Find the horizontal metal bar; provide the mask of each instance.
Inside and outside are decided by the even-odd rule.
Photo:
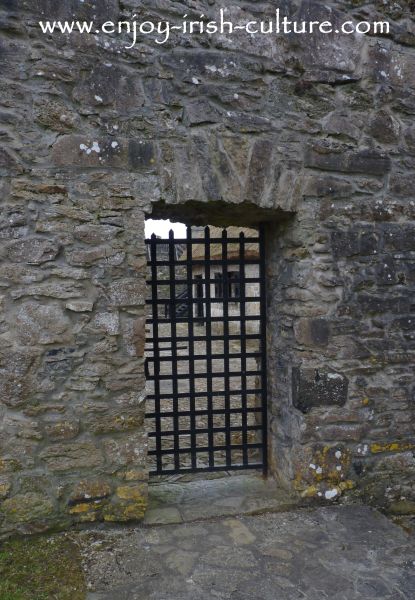
[[[182,474],[200,472],[234,471],[248,470],[263,469],[263,463],[256,462],[249,464],[238,464],[215,466],[211,466],[192,468],[191,467],[187,468],[185,467],[177,469],[172,469],[150,470],[149,473],[151,475],[165,475]]]
[[[218,391],[205,392],[199,391],[194,393],[190,392],[180,392],[175,396],[179,399],[199,398],[216,397],[222,397],[224,392]],[[244,393],[249,395],[256,394],[260,395],[262,392],[262,388],[255,388],[244,390]],[[157,395],[161,399],[171,399],[171,393],[161,393]],[[231,391],[231,396],[235,396],[240,394],[243,392],[240,390]],[[146,396],[147,400],[155,400],[156,398],[154,394],[149,394]]]
[[[240,334],[230,334],[228,337],[229,340],[239,340],[243,337],[245,339],[258,340],[262,340],[262,336],[258,333],[253,334],[248,334],[244,335]],[[209,337],[213,341],[224,341],[224,335],[213,335]],[[165,342],[171,343],[171,337],[163,336],[165,337],[158,337],[157,340],[158,343]],[[188,336],[176,336],[176,342],[188,342]],[[206,341],[207,335],[201,335],[199,336],[194,336],[194,341]],[[149,337],[146,341],[150,343],[154,342],[154,337]],[[164,350],[161,347],[160,350]]]
[[[173,298],[168,297],[164,298],[160,298],[156,300],[146,300],[146,305],[161,305],[172,304],[185,305],[190,303],[195,304],[204,304],[208,303],[212,305],[216,303],[219,304],[223,304],[224,298],[222,297],[216,297],[211,299],[201,298]],[[252,303],[255,302],[259,304],[261,300],[259,296],[253,296],[249,297],[245,297],[243,301]],[[229,303],[233,304],[238,303],[242,303],[239,297],[229,297]],[[260,316],[258,313],[258,319]]]
[[[205,245],[205,237],[195,238],[189,240],[188,238],[174,238],[174,244],[181,245],[190,243],[192,244]],[[256,244],[260,243],[260,237],[245,237],[244,240],[245,243]],[[170,241],[162,238],[157,238],[152,242],[158,245],[168,245],[169,242]],[[227,244],[240,244],[240,237],[236,238],[227,238],[226,240]],[[222,244],[224,238],[220,237],[221,238],[209,238],[209,242],[212,243]],[[151,239],[146,239],[145,242],[147,245],[151,245],[152,241]]]
[[[209,279],[201,278],[199,279],[192,279],[192,284],[205,284],[209,283],[213,285],[218,283],[218,279]],[[149,285],[154,283],[159,286],[164,286],[168,287],[170,280],[166,279],[158,279],[153,282],[152,280],[148,280],[145,282]],[[244,278],[244,283],[261,284],[261,280],[258,278]],[[187,284],[187,280],[178,278],[174,280],[178,286]],[[235,280],[236,283],[239,280]]]
[[[173,261],[167,260],[163,260],[147,261],[147,265],[150,266],[160,267],[163,266],[181,266],[186,267],[186,262],[179,259]],[[229,258],[225,260],[219,259],[209,259],[209,265],[239,265],[241,259]],[[207,260],[203,259],[192,259],[192,266],[201,266],[206,265]],[[259,259],[243,259],[243,264],[250,265],[260,265]]]
[[[180,356],[180,355],[176,357],[177,362],[193,360],[206,360],[206,355],[195,355],[191,357],[187,355],[185,356]],[[243,355],[247,358],[253,358],[262,356],[261,352],[253,352],[251,353],[246,353]],[[166,357],[158,357],[156,361],[163,362],[170,362],[172,359],[172,357],[168,356]],[[231,353],[228,355],[229,359],[237,359],[243,356],[239,353]],[[218,354],[216,355],[212,355],[212,360],[223,360],[226,356],[223,354]],[[147,357],[148,362],[154,363],[155,358],[150,356],[151,357]]]
[[[183,374],[176,373],[172,374],[157,374],[156,379],[165,381],[173,378],[179,380],[187,380],[190,376],[186,373]],[[195,373],[194,378],[197,379],[206,379],[209,377],[213,379],[221,378],[225,377],[225,372],[215,372],[210,374],[208,373]],[[243,374],[239,371],[231,372],[227,372],[226,376],[233,377],[241,377],[241,375],[248,376],[257,376],[261,374],[261,370],[254,370],[250,371],[245,371]],[[146,379],[151,382],[155,377],[151,375]],[[176,363],[175,359],[173,362]]]
[[[260,315],[247,315],[242,319],[245,321],[258,321],[261,319]],[[236,322],[241,320],[241,316],[228,316],[225,320],[232,322]],[[157,319],[157,324],[165,324],[173,322],[168,318],[161,318]],[[210,317],[210,322],[223,322],[225,317]],[[174,320],[176,323],[181,322],[188,322],[187,316],[182,318],[175,318]],[[147,319],[146,322],[148,324],[153,324],[155,319]],[[200,321],[205,321],[206,319],[200,317]],[[193,320],[197,323],[197,317]],[[225,339],[225,336],[222,337]]]
[[[199,447],[193,448],[193,452],[199,453],[212,451],[216,452],[220,451],[233,450],[240,450],[244,448],[261,448],[263,447],[262,443],[258,443],[252,444],[248,443],[247,445],[239,444],[227,446],[216,446],[208,447],[210,446]],[[189,453],[191,452],[191,448],[181,448],[175,449],[162,449],[161,451],[153,450],[149,450],[148,453],[150,455],[169,455]]]
[[[214,433],[224,433],[227,431],[235,432],[252,431],[257,431],[262,429],[262,425],[247,425],[246,427],[242,426],[232,426],[228,429],[225,427],[214,427],[211,429],[207,428],[199,429],[192,429],[180,430],[180,429],[176,432],[172,430],[161,431],[158,435],[157,432],[149,432],[147,436],[152,438],[161,437],[166,437],[175,435],[176,433],[179,435],[203,434]]]
[[[177,414],[175,411],[168,411],[157,413],[156,412],[148,413],[144,416],[147,418],[172,417],[176,415],[185,417],[190,416],[193,414],[197,416],[203,416],[211,414],[215,415],[236,414],[242,414],[243,410],[241,406],[240,408],[220,409],[207,410],[183,411],[178,410]],[[249,407],[245,409],[247,413],[256,413],[262,411],[262,407]]]

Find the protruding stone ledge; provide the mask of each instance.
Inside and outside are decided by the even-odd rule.
[[[348,380],[344,375],[334,372],[329,372],[317,369],[294,367],[292,371],[292,399],[294,407],[299,409],[302,413],[308,413],[313,407],[326,406],[344,406],[347,400],[348,394]]]

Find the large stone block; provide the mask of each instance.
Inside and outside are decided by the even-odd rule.
[[[133,71],[128,71],[110,62],[108,62],[94,67],[75,87],[73,93],[73,98],[83,106],[97,108],[102,107],[115,109],[119,115],[139,110],[144,103],[144,96],[141,81]]]
[[[114,168],[130,170],[154,170],[157,162],[157,150],[154,143],[144,139],[140,140],[123,138],[116,136],[104,138],[100,137],[93,138],[79,135],[67,135],[59,137],[52,149],[52,160],[57,166],[88,169],[93,168]]]
[[[11,151],[2,147],[0,150],[0,175],[6,175],[19,174],[23,172],[23,166],[20,161],[18,157]]]
[[[353,35],[332,35],[316,32],[312,35],[309,35],[305,43],[305,35],[295,34],[290,35],[291,47],[295,49],[302,68],[308,79],[329,83],[354,81],[360,78],[359,65],[360,54],[363,46],[363,36]],[[303,0],[300,5],[300,9],[295,16],[299,21],[314,22],[331,22],[335,28],[340,29],[341,24],[348,19],[349,15],[342,13],[338,9],[325,3],[312,0]]]
[[[109,296],[110,304],[115,307],[140,306],[144,304],[145,300],[145,284],[142,279],[124,279],[116,281],[110,284],[108,292],[109,292]]]
[[[115,238],[118,234],[122,232],[122,228],[115,226],[90,223],[77,226],[74,230],[74,237],[82,242],[89,244],[97,245],[101,243],[107,242]]]
[[[68,504],[70,507],[81,503],[92,503],[109,497],[112,492],[112,487],[106,480],[100,479],[95,479],[91,480],[81,480],[72,488],[69,495]]]
[[[65,444],[57,444],[47,447],[41,452],[40,457],[51,471],[62,472],[67,471],[71,471],[75,472],[80,469],[90,469],[103,465],[104,459],[102,453],[97,446],[92,443],[86,442],[74,442]]]
[[[52,441],[61,441],[68,440],[76,438],[80,430],[80,426],[79,421],[71,419],[62,419],[61,417],[57,417],[53,419],[46,419],[44,423],[44,427],[45,433],[48,439]]]
[[[9,523],[26,523],[42,519],[46,519],[51,517],[55,509],[54,505],[48,497],[35,493],[27,493],[17,495],[5,500],[0,506],[0,512]]]
[[[31,351],[27,349],[20,349],[4,348],[0,350],[0,402],[13,408],[18,407],[28,402],[33,391],[33,377],[34,369],[38,357],[35,351]]]
[[[71,325],[70,320],[59,305],[43,305],[30,301],[24,303],[16,312],[17,337],[21,344],[29,346],[39,344],[47,344],[71,342],[73,333],[70,331]]]
[[[391,166],[391,160],[387,154],[378,150],[366,149],[354,152],[348,150],[347,148],[323,142],[308,147],[305,156],[305,166],[312,168],[330,171],[337,171],[350,174],[357,173],[376,175],[380,176],[389,173]]]
[[[85,292],[84,288],[81,284],[57,280],[38,284],[28,285],[21,287],[16,287],[10,292],[11,297],[15,300],[25,297],[29,297],[33,296],[60,299],[78,298],[84,296]]]
[[[295,331],[296,339],[302,344],[309,346],[327,346],[330,333],[330,323],[325,319],[310,319],[302,318],[304,319],[299,319],[295,326]]]
[[[412,52],[402,51],[399,48],[387,47],[383,44],[378,43],[371,48],[369,56],[371,62],[373,77],[376,82],[388,85],[394,88],[415,88],[415,57]]]
[[[349,383],[347,377],[337,372],[330,372],[326,370],[294,367],[292,370],[292,397],[293,405],[304,413],[307,413],[315,407],[326,406],[344,406],[347,401],[348,395],[348,387]]]
[[[23,263],[37,265],[53,260],[57,255],[60,249],[60,244],[53,239],[51,239],[28,237],[28,238],[10,243],[7,249],[7,256],[11,263],[12,262]]]

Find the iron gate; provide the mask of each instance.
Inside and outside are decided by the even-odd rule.
[[[146,352],[147,402],[150,472],[156,474],[261,468],[266,472],[267,462],[265,274],[263,229],[257,234],[240,232],[238,237],[229,238],[227,230],[212,235],[208,226],[201,237],[192,237],[192,229],[188,226],[186,239],[175,239],[171,230],[168,239],[160,239],[153,234],[147,242],[148,264],[150,268]]]

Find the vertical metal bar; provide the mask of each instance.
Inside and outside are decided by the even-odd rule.
[[[210,281],[211,277],[210,250],[210,230],[207,226],[205,229],[205,288],[206,306],[205,310],[206,342],[206,367],[207,379],[206,383],[207,397],[208,423],[208,427],[209,467],[214,467],[214,436],[213,429],[214,425],[213,420],[213,404],[212,349],[211,298],[211,285]]]
[[[152,315],[152,321],[153,355],[154,381],[155,415],[156,451],[156,469],[158,473],[162,473],[162,457],[161,450],[162,446],[161,439],[161,419],[160,415],[161,409],[160,402],[159,357],[160,359],[159,334],[158,311],[157,262],[157,252],[156,235],[152,233],[150,244],[151,276],[151,291],[152,295],[151,299]]]
[[[267,336],[266,319],[267,313],[266,290],[266,277],[265,254],[265,225],[261,224],[259,235],[260,274],[260,322],[261,344],[261,372],[262,404],[262,419],[263,469],[264,476],[267,476],[268,464],[268,430],[267,407],[268,403],[267,398]]]
[[[247,421],[247,378],[246,374],[247,368],[247,363],[246,354],[247,350],[246,335],[246,295],[245,272],[245,237],[242,231],[239,236],[240,242],[239,247],[240,261],[239,278],[240,296],[239,300],[240,312],[240,332],[241,380],[242,387],[241,391],[242,411],[242,433],[243,455],[243,462],[244,466],[248,466],[248,450],[247,446],[248,442]]]
[[[224,347],[224,384],[225,406],[225,429],[226,463],[227,467],[232,465],[231,438],[230,391],[229,362],[229,288],[228,265],[228,247],[227,232],[225,228],[222,233],[222,269],[223,291],[223,325]]]
[[[170,308],[171,341],[172,347],[171,351],[172,377],[172,383],[173,417],[174,461],[175,469],[180,469],[179,436],[178,398],[177,359],[177,333],[176,294],[175,271],[175,249],[174,232],[170,229],[169,236],[169,274]]]
[[[195,397],[195,365],[194,356],[195,352],[194,331],[194,316],[193,312],[196,307],[193,302],[193,288],[192,243],[192,234],[191,227],[187,227],[187,243],[186,247],[187,253],[186,257],[187,261],[187,282],[188,304],[188,338],[189,342],[188,361],[189,382],[190,400],[190,442],[191,464],[192,470],[197,468],[196,438]]]

